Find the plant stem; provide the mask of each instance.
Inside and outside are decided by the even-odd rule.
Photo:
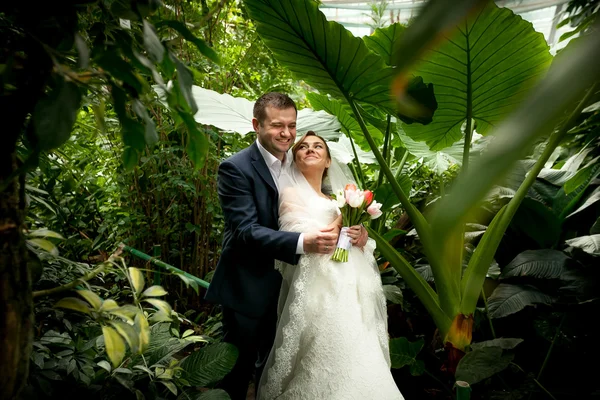
[[[350,133],[348,135],[349,137],[354,156],[354,159],[356,163],[356,168],[358,172],[358,178],[359,178],[361,182],[360,183],[361,189],[365,190],[365,182],[361,166],[355,146],[354,142]]]
[[[391,151],[390,153],[391,121],[391,116],[389,113],[387,116],[387,123],[384,142],[383,153],[384,158],[389,165],[390,161],[390,157]],[[378,176],[377,184],[376,188],[378,188],[383,182],[384,175],[380,169]]]
[[[533,378],[534,383],[552,399],[552,400],[556,400],[556,398],[540,383],[537,379]],[[514,366],[518,369],[523,373],[526,374],[526,372],[517,364],[513,362],[509,363]],[[529,398],[531,398],[532,394],[531,393]]]
[[[381,169],[391,184],[394,192],[400,200],[403,206],[414,225],[424,245],[430,243],[430,228],[423,216],[410,201],[399,185],[370,134],[363,119],[352,98],[347,98],[348,103],[352,109],[357,121],[379,164]],[[427,246],[425,248],[433,248]]]
[[[33,292],[33,298],[52,295],[58,293],[72,289],[79,285],[80,283],[85,282],[93,278],[103,271],[110,263],[108,262],[104,262],[99,266],[85,275],[69,283],[54,288],[43,290]]]
[[[493,325],[492,321],[489,314],[487,298],[486,297],[483,288],[481,290],[481,295],[484,302],[485,307],[486,315],[491,331],[493,338],[496,339],[496,334]]]
[[[452,395],[452,391],[438,378],[434,375],[430,373],[426,368],[424,371],[427,376],[428,376],[440,384],[440,385],[448,394]]]
[[[407,160],[409,153],[407,149],[406,148],[404,152],[398,168],[395,175],[395,180],[397,180],[402,172],[404,166]]]
[[[552,351],[562,327],[566,319],[567,314],[565,313],[564,313],[560,323],[553,338],[550,346],[548,350],[545,358],[536,379],[539,381],[540,380],[544,370],[550,358]]]

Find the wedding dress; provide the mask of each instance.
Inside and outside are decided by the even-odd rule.
[[[331,255],[307,254],[302,256],[297,266],[276,262],[276,267],[282,274],[283,280],[278,307],[279,317],[275,342],[263,372],[258,391],[258,400],[344,400],[348,399],[367,400],[403,400],[391,374],[387,326],[386,303],[379,273],[373,254],[375,244],[370,238],[363,251],[353,245],[346,263],[330,261]],[[311,188],[298,170],[291,168],[289,186],[280,189],[280,230],[303,232],[318,230],[333,222],[340,212],[334,201],[321,197]]]

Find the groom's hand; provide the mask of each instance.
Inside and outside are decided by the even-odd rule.
[[[303,242],[304,252],[307,253],[330,254],[334,252],[337,242],[338,234],[334,232],[335,228],[331,227],[330,229],[329,227],[315,233],[305,233]]]

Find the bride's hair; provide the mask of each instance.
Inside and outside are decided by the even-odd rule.
[[[331,155],[329,147],[327,144],[326,140],[322,137],[318,135],[313,131],[308,131],[292,148],[292,153],[294,161],[295,161],[297,152],[299,151],[300,147],[301,144],[305,141],[308,136],[313,136],[318,138],[322,141],[325,146],[327,153],[328,159],[331,160]],[[326,167],[325,169],[322,178],[324,181],[327,176],[327,172],[328,170]]]

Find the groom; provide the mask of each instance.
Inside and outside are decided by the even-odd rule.
[[[277,303],[281,282],[281,275],[273,268],[275,259],[291,264],[296,264],[301,254],[308,253],[332,254],[337,242],[339,227],[334,225],[317,232],[298,233],[278,231],[278,190],[280,173],[290,167],[292,155],[288,151],[295,141],[297,110],[294,101],[282,93],[267,93],[257,100],[254,106],[252,123],[258,138],[252,145],[222,162],[218,171],[218,193],[225,220],[224,236],[221,256],[205,299],[222,305],[224,341],[234,344],[239,349],[239,355],[235,366],[222,382],[221,387],[228,392],[232,400],[245,399],[250,378],[256,366],[255,387],[257,388],[264,365],[274,340],[277,318]]]

